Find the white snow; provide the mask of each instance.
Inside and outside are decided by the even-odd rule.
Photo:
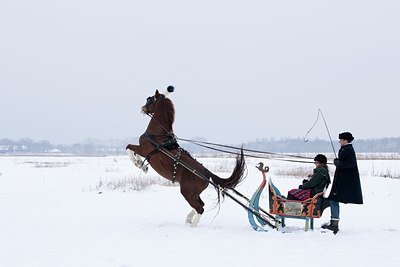
[[[180,193],[178,186],[164,186],[169,184],[166,180],[158,177],[150,167],[149,174],[142,173],[125,157],[20,157],[2,156],[0,160],[0,266],[58,267],[65,266],[127,267],[148,266],[265,266],[400,266],[399,246],[400,242],[399,207],[400,179],[378,177],[373,175],[389,172],[398,176],[400,169],[400,160],[359,160],[365,205],[341,205],[340,231],[336,236],[331,233],[321,233],[319,225],[329,220],[330,213],[327,209],[322,218],[315,221],[315,231],[303,232],[304,222],[300,220],[288,219],[285,231],[256,232],[250,227],[245,210],[228,198],[221,204],[220,209],[216,205],[216,191],[210,187],[202,194],[206,210],[197,228],[192,229],[184,223],[187,214],[191,209]],[[310,174],[314,165],[264,160],[271,170],[270,176],[282,193],[297,186],[303,177],[286,177],[282,175],[274,175],[274,170],[310,167]],[[250,197],[261,181],[261,173],[254,167],[259,160],[247,159],[248,171],[247,177],[237,190]],[[234,164],[234,159],[198,158],[200,162],[222,177],[229,177]],[[163,181],[166,185],[154,185],[139,191],[131,189],[133,180]],[[268,210],[267,192],[263,192],[260,205]]]

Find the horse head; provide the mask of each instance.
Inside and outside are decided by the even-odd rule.
[[[142,107],[142,112],[145,114],[154,114],[156,109],[157,104],[159,103],[162,98],[165,98],[165,95],[162,94],[161,95],[157,89],[155,93],[153,96],[149,96],[146,100],[146,104]]]
[[[154,95],[147,98],[145,104],[142,108],[143,113],[151,116],[157,123],[162,125],[170,131],[172,130],[172,125],[174,121],[175,115],[175,111],[174,106],[171,100],[164,95],[166,94],[161,94],[157,89]]]

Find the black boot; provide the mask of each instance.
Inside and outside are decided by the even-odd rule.
[[[323,224],[321,227],[321,228],[330,230],[331,232],[332,230],[335,235],[339,230],[339,224],[338,226],[339,220],[335,219],[332,219],[330,222],[330,224]]]
[[[330,224],[330,222],[327,222],[321,225],[322,230],[323,229],[327,229],[327,228]]]

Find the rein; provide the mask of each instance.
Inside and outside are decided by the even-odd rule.
[[[148,155],[145,160],[148,161],[151,156],[158,150],[160,146],[165,147],[169,141],[170,144],[172,139],[174,143],[178,140],[184,141],[207,149],[229,154],[236,155],[241,155],[237,152],[226,150],[229,149],[233,149],[239,151],[241,148],[245,152],[255,153],[260,155],[245,153],[244,152],[244,156],[254,158],[271,159],[271,155],[272,156],[288,157],[293,159],[284,159],[274,158],[274,160],[291,162],[302,163],[313,163],[313,158],[304,156],[271,152],[251,149],[247,149],[242,147],[238,147],[215,143],[186,139],[177,137],[174,133],[169,131],[156,119],[155,119],[153,114],[145,112],[146,116],[147,115],[158,124],[158,126],[166,133],[161,135],[151,135],[154,136],[160,137],[164,136],[170,138],[162,144],[155,145],[155,150]],[[320,113],[325,123],[326,128],[330,137],[329,129],[328,128],[324,117],[321,110],[319,108],[318,116],[316,121],[312,127],[307,133],[305,138],[305,142],[309,141],[306,139],[308,134],[313,128],[318,120]],[[160,99],[158,98],[152,101],[148,99],[147,102],[149,104],[157,102]],[[331,138],[331,144],[336,156],[336,152],[334,149],[333,144]],[[332,165],[332,162],[327,164]],[[295,160],[297,159],[304,159],[302,160]],[[149,138],[149,136],[146,137]]]
[[[240,150],[240,147],[231,146],[222,144],[207,142],[193,140],[181,138],[178,137],[172,132],[167,131],[165,127],[157,120],[156,120],[152,114],[146,113],[150,118],[154,120],[165,133],[164,135],[156,135],[159,136],[169,136],[178,140],[187,142],[208,149],[224,153],[235,155],[240,155],[240,153],[231,151],[225,149],[231,149]],[[257,153],[262,155],[258,155],[246,153],[245,152],[244,156],[254,158],[258,158],[271,159],[271,156],[277,156],[295,158],[303,159],[305,160],[285,159],[275,159],[275,160],[291,162],[302,163],[314,163],[306,160],[313,160],[313,157],[308,157],[296,155],[279,153],[258,150],[250,149],[243,148],[243,151],[253,153]],[[221,148],[215,148],[219,146]],[[332,163],[327,163],[330,164]]]
[[[166,134],[164,135],[156,135],[159,136],[170,136],[174,138],[178,138],[177,137],[173,132],[169,132],[159,121],[155,119],[153,115],[149,113],[146,113],[146,115],[147,115],[156,122],[159,126]]]
[[[212,146],[222,147],[224,148],[235,149],[239,150],[242,148],[238,147],[232,146],[215,143],[199,141],[180,138],[176,137],[177,140],[180,140],[195,144],[200,146],[218,151],[235,154],[237,154],[238,153],[228,151],[226,150],[218,149],[211,147]],[[290,157],[294,158],[309,159],[314,159],[310,157],[309,157],[287,154],[271,152],[258,150],[251,149],[247,149],[243,148],[243,151],[251,152],[256,153],[269,155],[276,156]],[[260,156],[252,155],[246,155],[250,157],[261,158],[267,158],[264,156],[265,157]],[[207,145],[211,145],[211,146],[205,146]]]

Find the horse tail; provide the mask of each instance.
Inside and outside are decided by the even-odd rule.
[[[214,174],[211,174],[211,177],[212,181],[221,187],[231,189],[235,188],[238,184],[242,182],[245,177],[244,176],[244,172],[246,168],[244,156],[243,152],[243,148],[242,148],[240,153],[237,157],[236,160],[236,164],[232,174],[229,178],[225,179],[221,178]]]

